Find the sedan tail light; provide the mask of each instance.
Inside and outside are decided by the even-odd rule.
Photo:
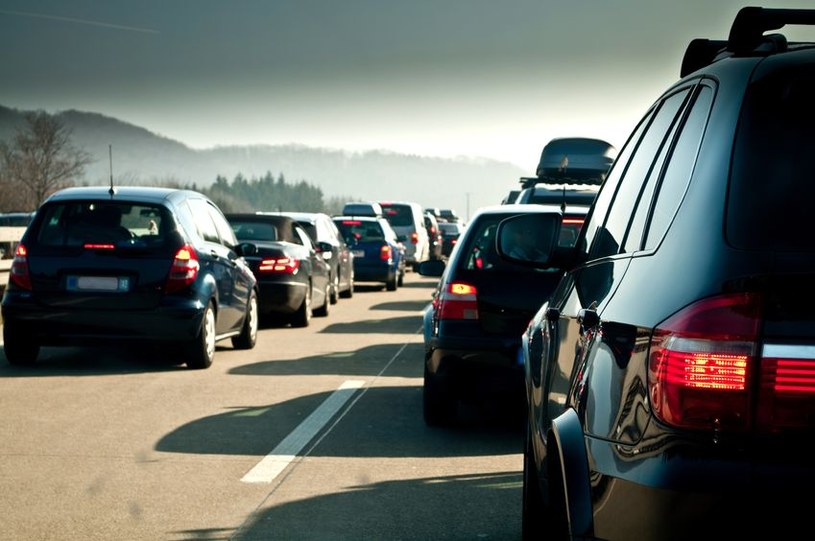
[[[22,244],[18,244],[15,253],[10,270],[10,281],[19,288],[30,291],[32,288],[31,278],[28,264],[26,247]]]
[[[177,251],[171,266],[166,286],[166,291],[170,293],[181,290],[193,283],[197,277],[200,265],[196,252],[189,244],[183,246]]]
[[[300,260],[296,258],[286,257],[280,257],[278,258],[264,258],[259,265],[259,272],[264,273],[295,274],[299,268],[300,264]]]
[[[478,320],[478,310],[477,291],[475,286],[464,282],[455,281],[448,284],[446,288],[441,292],[436,302],[436,312],[438,320]]]

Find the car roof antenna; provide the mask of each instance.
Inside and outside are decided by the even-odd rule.
[[[109,145],[109,158],[110,180],[110,184],[109,193],[112,197],[115,193],[115,191],[113,183],[113,179],[112,156],[112,145]]]

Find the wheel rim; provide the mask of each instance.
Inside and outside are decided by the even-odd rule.
[[[214,357],[215,347],[215,316],[211,307],[207,309],[202,330],[207,358],[211,359]]]
[[[253,342],[256,340],[258,329],[258,310],[257,299],[255,295],[252,295],[250,301],[249,310],[247,315],[250,319],[249,326],[250,324],[250,335]]]

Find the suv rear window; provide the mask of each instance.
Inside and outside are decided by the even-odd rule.
[[[384,216],[392,226],[398,227],[403,226],[412,226],[414,225],[412,208],[408,205],[390,204],[382,204],[383,212]]]
[[[43,215],[37,235],[37,243],[42,246],[82,246],[89,241],[111,242],[118,245],[151,246],[163,244],[168,232],[173,229],[173,222],[167,210],[160,206],[145,204],[133,204],[104,201],[72,201],[45,206]]]
[[[812,202],[815,198],[815,186],[812,169],[800,166],[814,159],[815,139],[815,66],[803,65],[774,70],[773,75],[765,77],[752,85],[746,95],[736,138],[728,203],[726,232],[728,240],[734,247],[748,249],[790,251],[815,251],[815,241],[811,235],[803,234],[810,227]]]

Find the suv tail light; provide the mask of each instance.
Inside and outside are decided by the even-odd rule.
[[[446,288],[442,291],[436,303],[436,312],[438,320],[477,320],[479,316],[478,312],[477,291],[475,286],[464,282],[455,281],[448,284]]]
[[[196,251],[187,243],[177,251],[171,266],[169,275],[166,286],[166,291],[170,293],[181,290],[193,283],[196,280],[200,266]]]
[[[410,239],[411,243],[416,244],[417,244],[419,240],[419,236],[418,232],[413,232]]]
[[[27,258],[27,248],[22,244],[18,244],[16,248],[14,258],[10,270],[10,281],[18,287],[25,290],[31,290],[32,286],[30,273]]]
[[[796,351],[800,352],[800,349],[766,345],[763,352],[759,391],[759,406],[757,412],[757,421],[759,429],[766,432],[776,432],[788,429],[804,428],[811,430],[815,417],[815,361],[810,354],[809,358],[796,358]]]
[[[278,258],[265,258],[260,262],[259,269],[261,273],[295,274],[300,266],[300,260],[296,258],[286,257],[282,257]]]
[[[751,428],[752,379],[756,371],[758,338],[761,310],[759,297],[754,294],[743,293],[718,296],[702,300],[679,311],[657,327],[652,336],[649,363],[649,394],[655,416],[666,423],[685,428],[745,431]]]

